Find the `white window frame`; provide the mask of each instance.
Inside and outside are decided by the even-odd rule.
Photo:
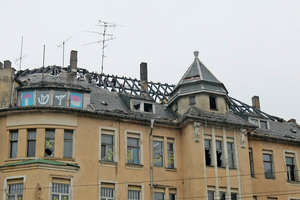
[[[9,180],[19,179],[23,179],[23,200],[24,198],[26,189],[25,191],[25,189],[26,175],[22,175],[20,176],[15,176],[5,177],[4,180],[3,195],[3,199],[8,199],[5,197],[7,197],[6,195],[8,194],[8,184]],[[7,194],[6,193],[7,191]]]
[[[117,128],[105,127],[100,126],[99,129],[99,161],[101,161],[101,144],[102,146],[101,135],[103,134],[108,135],[112,135],[113,137],[113,143],[114,141],[113,148],[113,162],[117,162],[118,160],[118,136]],[[109,162],[111,161],[107,161],[105,162]],[[103,161],[105,161],[104,159]]]
[[[251,120],[257,120],[258,124],[258,127],[261,128],[261,126],[260,122],[263,121],[267,123],[267,129],[270,129],[269,120],[265,119],[251,118],[249,118],[249,122],[252,124],[254,123],[251,123]]]
[[[155,113],[155,103],[153,102],[145,101],[137,99],[131,99],[130,103],[130,107],[132,111],[140,112],[151,113]],[[147,104],[151,104],[152,106],[152,112],[147,112],[144,110],[144,106],[145,102]],[[137,110],[133,108],[134,102],[139,103],[140,103],[140,108]]]
[[[106,180],[99,180],[99,185],[98,183],[99,187],[99,200],[101,200],[101,190],[102,186],[106,184],[110,184],[114,185],[114,195],[113,199],[116,200],[114,199],[118,199],[118,182],[114,181]],[[110,200],[109,198],[108,200]],[[105,186],[104,187],[105,189]]]
[[[60,197],[56,200],[63,200],[62,197],[63,196],[68,196],[68,199],[70,200],[70,191],[71,187],[70,189],[70,184],[58,183],[52,182],[51,185],[52,183],[51,192],[51,200],[53,197],[53,195],[57,195]],[[53,192],[54,183],[55,184],[66,185],[68,188],[69,193],[55,192]]]
[[[53,183],[55,183],[62,184],[67,184],[62,182],[69,181],[69,200],[72,200],[73,198],[73,177],[70,176],[70,177],[53,176],[51,176],[51,177],[51,181],[49,183],[49,199],[52,199],[52,191]],[[60,179],[63,181],[60,183],[59,181],[57,182],[53,181],[53,177],[55,179]],[[61,194],[60,192],[59,194]],[[60,198],[59,200],[61,200]]]
[[[295,182],[299,181],[299,177],[298,173],[299,175],[298,171],[299,169],[298,160],[297,151],[284,150],[284,163],[286,168],[286,157],[293,157],[294,159],[295,170],[294,168],[295,175],[294,175],[295,177]],[[292,180],[288,180],[288,177],[286,177],[288,182],[289,181],[290,181]]]
[[[127,139],[128,137],[137,138],[139,139],[139,164],[137,165],[144,165],[143,152],[143,132],[141,131],[125,130],[125,152],[126,164],[130,164],[132,163],[127,163]]]

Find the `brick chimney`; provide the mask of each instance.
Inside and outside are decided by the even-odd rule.
[[[259,96],[253,96],[252,99],[252,106],[258,110],[260,110],[260,105]]]
[[[147,67],[147,63],[142,62],[140,65],[140,80],[143,86],[148,93],[148,76]]]
[[[76,74],[77,70],[77,52],[78,51],[72,50],[70,54],[70,61],[69,72],[75,72]]]
[[[5,60],[4,63],[4,68],[7,69],[11,68],[11,61],[7,60]]]

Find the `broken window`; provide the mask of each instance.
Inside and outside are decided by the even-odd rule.
[[[168,168],[173,168],[171,169],[175,168],[175,155],[174,144],[174,140],[172,139],[168,139],[167,147],[168,151]]]
[[[139,102],[133,101],[133,110],[135,110],[140,111],[141,109],[141,102]]]
[[[216,140],[216,150],[217,162],[217,166],[220,167],[224,167],[223,151],[222,141],[220,141]]]
[[[72,158],[73,141],[73,130],[65,130],[64,135],[64,148],[63,157],[66,158]]]
[[[195,96],[190,96],[189,99],[189,105],[193,105],[196,104],[195,100]]]
[[[231,192],[231,200],[237,200],[237,193],[235,193]]]
[[[135,138],[129,137],[127,139],[127,163],[136,164],[140,164],[139,153],[140,155],[139,148],[140,150],[139,145],[139,138]]]
[[[234,149],[233,142],[227,142],[227,146],[228,158],[228,162],[229,168],[233,168],[235,167],[234,164]]]
[[[17,130],[15,131],[11,131],[10,134],[10,158],[15,158],[17,157],[18,141],[18,132]]]
[[[9,184],[8,187],[8,199],[11,200],[22,200],[23,198],[23,183],[17,183],[13,184]]]
[[[113,135],[101,134],[101,160],[108,161],[113,161],[113,156],[114,142],[113,144],[114,137]]]
[[[28,130],[27,133],[28,134],[27,137],[27,157],[35,157],[36,147],[36,130],[34,129],[30,130]]]
[[[206,165],[208,166],[212,166],[212,153],[211,144],[211,140],[207,139],[204,140],[205,144],[205,157]]]
[[[153,110],[153,105],[149,103],[144,103],[144,111],[147,112],[151,112],[152,114]]]
[[[254,165],[253,156],[252,148],[249,148],[249,155],[250,167],[251,177],[255,177],[254,169]]]
[[[164,166],[163,161],[164,150],[163,149],[163,141],[159,141],[155,140],[153,142],[153,152],[154,152],[153,154],[154,166],[158,167],[162,167]]]
[[[216,99],[216,97],[214,96],[209,96],[210,109],[213,110],[217,110]]]
[[[55,130],[53,129],[46,129],[45,146],[45,157],[54,157],[54,153],[55,141]]]

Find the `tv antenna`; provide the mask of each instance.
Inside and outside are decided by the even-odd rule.
[[[62,63],[62,67],[64,67],[64,57],[65,47],[65,43],[72,37],[70,36],[69,38],[65,40],[59,45],[56,46],[59,48],[62,46],[63,46],[63,56]]]
[[[85,31],[83,32],[87,32],[99,34],[103,36],[103,39],[99,41],[92,42],[87,44],[84,44],[83,46],[92,44],[97,43],[101,44],[102,42],[102,54],[101,71],[101,75],[103,72],[103,67],[104,57],[106,57],[104,53],[104,51],[107,46],[105,43],[106,41],[117,39],[113,37],[113,34],[106,33],[106,29],[109,27],[114,27],[119,26],[121,25],[117,25],[114,23],[107,22],[100,20],[99,20],[97,25],[95,26],[99,26],[103,27],[103,33],[99,32],[89,31]],[[110,38],[106,38],[106,36],[110,36]]]
[[[21,66],[22,60],[23,57],[26,57],[26,54],[25,56],[22,56],[23,44],[23,37],[22,35],[21,43],[21,47],[20,58],[15,61],[17,62],[19,60],[20,61],[19,72],[21,70]]]

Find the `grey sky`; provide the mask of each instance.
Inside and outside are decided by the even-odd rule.
[[[46,58],[45,65],[62,65],[62,48],[56,47],[71,36],[65,47],[65,65],[69,64],[70,49],[78,50],[78,67],[100,72],[101,62],[101,44],[96,44],[85,46],[81,45],[103,39],[97,34],[89,33],[83,31],[92,31],[103,32],[102,28],[96,25],[99,19],[124,26],[108,29],[107,33],[113,33],[116,39],[108,42],[104,64],[104,73],[135,78],[139,78],[139,62],[148,62],[149,81],[176,84],[194,59],[193,51],[198,50],[200,59],[219,80],[223,82],[229,91],[229,95],[251,105],[252,95],[259,95],[263,111],[286,119],[295,118],[300,122],[300,105],[297,101],[300,97],[296,88],[300,88],[299,74],[300,34],[300,1],[293,0],[285,1],[270,0],[234,1],[212,1],[196,0],[192,1],[150,0],[139,1],[135,0],[90,0],[86,1],[54,0],[50,1],[32,0],[21,1],[11,0],[1,0],[0,23],[0,61],[11,60],[14,68],[19,69],[19,64],[14,62],[20,55],[20,46],[22,34],[24,37],[22,69],[42,67],[43,45],[46,45]]]

